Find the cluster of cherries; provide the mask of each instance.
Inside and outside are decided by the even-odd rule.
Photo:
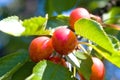
[[[90,19],[91,18],[99,22],[101,22],[101,18],[97,16],[91,14],[84,8],[77,8],[73,10],[70,15],[69,21],[70,25],[70,29],[69,29],[65,27],[60,27],[56,28],[54,32],[53,33],[52,37],[42,36],[36,38],[32,40],[32,41],[29,47],[29,51],[31,60],[35,62],[38,62],[44,59],[49,60],[57,64],[60,64],[66,67],[67,67],[65,59],[61,57],[52,55],[54,51],[58,54],[62,56],[64,55],[68,55],[70,53],[76,48],[78,44],[78,40],[74,32],[73,33],[74,29],[74,25],[77,20],[82,18],[86,18]],[[93,63],[93,64],[91,68],[91,75],[90,80],[104,80],[105,69],[104,65],[101,60],[96,57],[92,57]],[[84,77],[81,76],[81,79],[84,80]]]

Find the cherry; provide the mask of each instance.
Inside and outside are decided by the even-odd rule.
[[[92,57],[93,62],[92,69],[91,68],[92,72],[90,78],[90,80],[104,80],[105,70],[104,64],[103,63],[100,59],[96,57]]]
[[[37,62],[41,60],[49,58],[52,53],[54,49],[53,48],[51,39],[47,37],[43,36],[42,37],[38,37],[32,40],[31,45],[30,43],[29,49],[30,57],[32,61]]]
[[[58,28],[54,31],[52,38],[52,43],[55,51],[62,55],[66,55],[74,50],[77,44],[77,39],[75,34],[69,29],[62,27]]]
[[[65,67],[67,67],[67,65],[65,59],[61,58],[57,56],[53,56],[49,58],[49,60],[56,64],[59,64]]]
[[[73,10],[72,11],[70,14],[70,20],[69,18],[70,28],[74,30],[74,25],[77,20],[83,18],[90,18],[90,15],[88,11],[84,8],[77,8]]]
[[[100,59],[96,57],[92,57],[93,65],[92,63],[91,72],[90,80],[104,80],[105,72],[105,68],[103,63]],[[78,73],[79,75],[81,80],[85,80],[84,76],[79,72]]]

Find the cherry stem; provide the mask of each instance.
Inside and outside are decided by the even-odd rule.
[[[74,65],[73,70],[73,77],[76,77],[76,67]]]
[[[80,44],[78,44],[78,47],[84,51],[86,53],[88,53],[84,47]]]
[[[94,46],[92,44],[85,42],[78,42],[78,44],[83,44],[89,46]]]

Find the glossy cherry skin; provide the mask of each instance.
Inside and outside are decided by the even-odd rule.
[[[90,18],[90,15],[87,9],[83,8],[77,8],[73,10],[72,11],[70,14],[69,25],[70,23],[70,28],[74,30],[74,25],[77,20],[83,18]]]
[[[38,37],[32,40],[32,41],[29,47],[29,51],[31,60],[35,62],[39,62],[41,60],[49,58],[52,53],[54,49],[53,48],[51,39],[47,37],[43,36],[42,37]]]
[[[104,65],[102,61],[96,57],[92,57],[93,62],[92,69],[91,67],[92,72],[90,78],[90,80],[104,80],[105,73],[105,69]]]
[[[77,44],[77,39],[75,34],[73,33],[75,32],[73,32],[69,29],[62,27],[58,28],[54,31],[52,38],[52,43],[55,51],[62,55],[66,55],[74,50]]]

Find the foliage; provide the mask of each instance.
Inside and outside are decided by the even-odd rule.
[[[76,35],[78,40],[79,40],[78,44],[80,44],[76,47],[80,50],[75,50],[71,53],[68,55],[63,56],[70,67],[64,67],[58,64],[55,64],[47,60],[43,60],[37,63],[32,62],[29,58],[29,53],[27,49],[23,50],[19,50],[15,52],[11,53],[0,58],[0,79],[3,80],[9,79],[14,80],[26,79],[27,80],[76,80],[76,74],[77,72],[81,72],[85,78],[87,80],[89,80],[91,72],[92,61],[91,57],[94,56],[101,57],[101,59],[105,59],[107,60],[116,66],[120,68],[120,40],[119,42],[120,37],[118,36],[120,32],[119,33],[120,15],[120,10],[118,7],[114,7],[106,14],[110,16],[103,16],[103,21],[101,22],[91,19],[80,19],[75,22],[75,28],[74,32]],[[63,7],[59,8],[61,1],[57,2],[56,0],[50,1],[48,0],[46,9],[48,14],[44,17],[40,16],[22,20],[17,16],[12,16],[5,18],[4,19],[0,21],[0,31],[7,34],[12,36],[13,37],[25,37],[29,38],[31,36],[35,37],[38,36],[43,36],[43,35],[51,37],[53,35],[53,31],[57,28],[59,27],[66,26],[69,28],[69,16],[61,15],[53,16],[54,11],[55,11],[59,14],[61,14],[63,10],[68,10],[72,8],[77,1],[78,0],[69,0],[70,4],[66,7],[66,3],[68,3],[69,2],[65,0],[61,0],[64,2]],[[84,40],[82,41],[81,39],[85,39],[85,42]],[[112,29],[113,30],[115,31],[113,33]]]

